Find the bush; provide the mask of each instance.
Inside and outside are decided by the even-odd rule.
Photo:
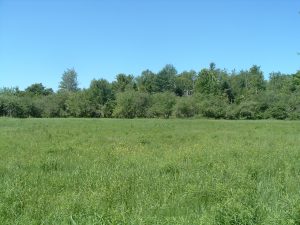
[[[33,98],[26,98],[26,105],[28,116],[32,117],[41,118],[43,114],[43,108],[41,102],[42,104],[43,98],[41,97],[37,97]]]
[[[52,95],[51,95],[43,97],[43,98],[40,104],[41,104],[41,108],[43,108],[42,115],[42,117],[50,118],[53,117],[61,117],[61,110],[63,110],[59,107],[64,107],[65,105],[65,100],[60,98],[61,94],[54,94]]]
[[[243,102],[239,105],[238,110],[239,118],[242,119],[259,119],[258,112],[259,105],[258,103],[253,101],[248,101],[250,102]]]
[[[287,106],[282,104],[279,104],[275,105],[269,108],[266,112],[266,114],[275,119],[278,119],[283,120],[287,118],[288,118]]]
[[[226,119],[233,120],[239,119],[239,115],[238,106],[235,104],[232,104],[228,105],[226,110],[225,117]]]
[[[198,106],[192,97],[188,96],[189,97],[182,97],[177,99],[177,103],[176,103],[174,112],[175,116],[181,118],[188,117],[192,117],[197,114],[198,114],[199,110],[199,108]]]
[[[130,118],[141,117],[145,117],[147,116],[147,112],[150,106],[150,98],[149,94],[135,91],[128,91],[124,92],[121,92],[117,94],[116,102],[116,106],[114,112],[113,111],[113,116],[120,118]]]
[[[97,112],[97,110],[90,100],[89,97],[88,93],[84,91],[80,91],[80,92],[69,93],[68,98],[67,98],[65,103],[66,107],[66,111],[68,116],[77,117],[90,117],[95,116],[95,115]]]
[[[18,97],[14,95],[4,95],[0,96],[0,116],[16,117],[25,118],[23,117],[28,117],[28,111],[26,106],[20,97]]]
[[[228,100],[221,96],[207,96],[203,97],[203,96],[199,98],[198,101],[200,100],[199,104],[200,108],[200,111],[203,116],[209,118],[213,118],[217,119],[226,118],[226,110],[228,106],[227,101]]]
[[[150,108],[149,109],[148,115],[149,117],[168,118],[171,116],[173,109],[174,106],[176,102],[174,94],[167,92],[163,93],[159,93],[152,95],[152,103]]]
[[[113,112],[116,104],[116,102],[112,100],[110,101],[109,101],[102,106],[101,109],[101,114],[104,116],[102,117],[109,118],[113,116]]]

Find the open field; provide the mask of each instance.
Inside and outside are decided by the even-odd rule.
[[[276,121],[224,121],[202,120],[163,120],[71,119],[11,119],[1,118],[0,126],[0,224],[152,224],[249,224],[281,225],[300,224],[300,122]]]

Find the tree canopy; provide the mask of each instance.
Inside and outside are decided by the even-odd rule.
[[[203,68],[198,72],[192,70],[179,73],[173,65],[169,64],[156,73],[148,69],[143,71],[137,77],[122,73],[117,75],[115,81],[111,82],[104,79],[93,79],[87,89],[78,88],[77,72],[73,69],[68,69],[63,73],[58,91],[54,92],[53,89],[45,87],[42,83],[35,83],[29,86],[23,91],[18,88],[0,88],[0,116],[19,117],[106,117],[129,118],[141,117],[145,118],[194,117],[200,117],[220,119],[300,119],[300,70],[293,74],[285,74],[278,72],[271,73],[267,80],[259,66],[255,65],[246,70],[228,72],[227,70],[217,68],[216,63],[211,63],[207,68]]]
[[[62,79],[59,85],[59,89],[60,91],[64,91],[75,92],[79,90],[78,86],[77,75],[76,70],[75,72],[74,68],[72,69],[68,69],[63,73],[62,78]]]

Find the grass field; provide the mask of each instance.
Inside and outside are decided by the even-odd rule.
[[[224,121],[202,120],[159,120],[75,119],[13,119],[1,118],[0,126],[0,224],[152,224],[201,224],[205,225],[216,224],[252,224],[279,225],[300,224],[300,122],[278,121]]]

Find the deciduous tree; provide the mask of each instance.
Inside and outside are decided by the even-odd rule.
[[[61,83],[60,81],[59,90],[62,91],[75,92],[79,90],[78,85],[77,76],[78,76],[76,72],[73,67],[73,69],[68,69],[63,73]]]

